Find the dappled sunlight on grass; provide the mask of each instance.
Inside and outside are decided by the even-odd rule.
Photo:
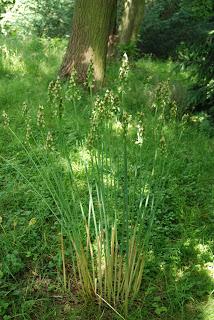
[[[6,69],[9,73],[16,74],[16,72],[18,72],[22,75],[26,74],[27,72],[24,62],[22,59],[22,56],[16,51],[14,51],[10,49],[5,45],[4,44],[1,48],[1,52],[2,58],[1,56],[2,61],[2,65],[3,69]]]
[[[84,145],[80,145],[75,152],[73,151],[69,153],[69,159],[60,157],[59,161],[59,165],[63,165],[62,166],[66,172],[71,172],[78,176],[83,175],[85,174],[86,170],[88,167],[91,160],[91,157],[89,151]]]
[[[202,310],[203,318],[201,319],[206,320],[214,320],[214,299],[211,295],[211,297],[209,297],[209,299],[207,303],[203,304],[201,308]]]

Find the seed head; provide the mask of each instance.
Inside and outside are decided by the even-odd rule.
[[[104,103],[106,111],[106,115],[110,118],[114,115],[118,115],[120,112],[119,99],[118,95],[115,95],[112,90],[109,90],[107,89],[104,96]]]
[[[106,107],[104,99],[103,99],[99,96],[97,96],[95,101],[94,110],[93,109],[92,114],[94,114],[96,118],[99,118],[100,120],[104,119],[106,111]]]
[[[126,53],[125,52],[122,59],[122,63],[120,68],[119,69],[119,85],[118,89],[119,93],[124,92],[124,87],[127,81],[130,68],[129,70],[129,64],[128,57]]]
[[[2,114],[3,122],[3,126],[6,127],[4,128],[9,127],[10,123],[10,120],[8,114],[4,111],[6,110],[3,110]]]
[[[61,85],[60,79],[58,76],[57,80],[53,81],[50,82],[48,87],[48,91],[50,102],[56,102],[56,99],[57,101],[61,93],[61,88],[62,90]]]
[[[47,136],[44,148],[46,149],[44,150],[54,151],[54,141],[52,133],[49,131],[47,135]]]
[[[93,62],[91,59],[89,66],[88,67],[86,79],[86,83],[89,89],[93,89],[95,85],[94,67]]]
[[[37,116],[37,126],[40,127],[44,128],[45,126],[45,121],[44,112],[44,108],[41,104],[38,109]]]
[[[29,110],[28,106],[26,102],[23,102],[22,109],[22,115],[25,116],[27,115]]]
[[[35,225],[37,221],[36,218],[32,218],[29,222],[28,225],[30,226]]]
[[[26,126],[25,142],[25,144],[29,144],[30,139],[32,136],[32,130],[31,125],[29,120]]]
[[[160,148],[163,154],[166,150],[166,141],[164,135],[162,135],[162,137],[160,139]]]
[[[55,83],[55,81],[51,81],[48,86],[48,99],[49,103],[51,103],[53,99],[53,94]]]
[[[188,123],[188,122],[190,119],[190,115],[188,114],[184,114],[182,117],[182,124],[184,124]]]
[[[80,92],[78,88],[76,80],[77,74],[74,68],[73,70],[70,77],[68,85],[68,88],[66,92],[65,97],[67,101],[79,101],[81,97],[80,94]]]
[[[57,116],[62,117],[63,107],[62,108],[63,103],[62,98],[62,88],[60,79],[58,76],[57,80],[50,82],[48,89],[48,98],[49,102],[53,108],[53,115],[57,117]]]
[[[176,118],[178,109],[177,108],[176,102],[173,100],[171,104],[170,113],[170,114],[172,118]]]
[[[127,135],[128,131],[128,126],[131,120],[131,115],[126,112],[123,112],[121,120],[122,125],[125,137]]]
[[[145,130],[142,122],[139,122],[137,125],[137,138],[135,142],[135,144],[140,145],[138,146],[142,146],[144,137],[144,132]]]

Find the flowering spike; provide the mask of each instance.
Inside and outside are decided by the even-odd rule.
[[[44,108],[41,104],[38,109],[37,116],[37,126],[40,127],[44,128],[45,126],[44,110]]]
[[[22,107],[22,115],[25,116],[28,114],[29,109],[27,104],[24,100]]]
[[[3,124],[5,128],[8,127],[9,127],[10,121],[8,114],[4,111],[6,110],[3,110],[2,115],[3,120]]]
[[[120,68],[119,69],[119,83],[118,92],[120,93],[124,92],[124,88],[128,79],[129,69],[130,71],[128,57],[126,53],[125,52],[122,59],[122,63]]]
[[[50,82],[48,88],[48,96],[49,104],[50,102],[54,109],[53,112],[53,114],[56,118],[57,116],[60,118],[62,117],[63,109],[62,93],[62,89],[60,79],[58,76],[57,80],[53,81]]]
[[[54,141],[52,133],[49,131],[47,135],[46,141],[45,144],[44,149],[48,151],[48,150],[50,151],[54,151]]]
[[[81,97],[80,94],[80,92],[77,85],[76,78],[77,74],[75,69],[73,69],[68,83],[68,87],[66,92],[65,97],[67,101],[79,101]]]
[[[26,127],[25,142],[25,144],[28,144],[32,135],[32,129],[30,124],[30,120],[29,120]]]
[[[144,137],[144,132],[145,130],[143,124],[143,120],[144,114],[141,112],[139,112],[138,115],[139,119],[138,123],[136,127],[137,127],[137,138],[135,142],[135,144],[140,145],[138,146],[142,146]]]
[[[119,80],[122,81],[126,81],[128,76],[129,70],[129,64],[128,57],[126,53],[125,52],[122,59],[122,63],[121,66],[119,70]]]
[[[93,89],[95,85],[94,67],[93,62],[91,59],[89,66],[88,67],[86,79],[86,83],[89,89]]]

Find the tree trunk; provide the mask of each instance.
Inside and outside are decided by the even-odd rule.
[[[137,40],[138,35],[140,31],[141,24],[143,19],[145,3],[145,0],[124,0],[124,5],[122,17],[121,22],[119,29],[119,39],[120,44],[127,44],[131,42],[136,42]]]
[[[114,13],[115,5],[115,0],[76,0],[76,5],[75,5],[71,36],[68,45],[67,50],[62,63],[60,71],[60,76],[63,78],[69,77],[73,68],[74,67],[77,72],[78,78],[81,83],[85,82],[88,67],[91,61],[93,63],[95,80],[99,83],[103,82],[106,64],[106,60],[108,41],[112,20],[112,16]]]
[[[107,53],[108,58],[111,58],[115,56],[115,51],[116,45],[118,41],[118,36],[117,19],[117,6],[118,0],[115,0],[114,5],[113,13],[111,19],[110,30],[109,34],[108,47],[108,55]]]

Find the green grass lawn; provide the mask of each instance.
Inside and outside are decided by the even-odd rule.
[[[130,64],[130,74],[119,101],[115,98],[113,105],[104,98],[106,87],[117,93],[119,64],[111,62],[108,68],[105,86],[99,93],[101,101],[95,103],[97,93],[90,96],[86,90],[79,89],[80,100],[73,101],[68,97],[69,89],[66,83],[56,93],[48,91],[49,84],[56,76],[66,43],[60,40],[0,38],[0,109],[9,115],[10,128],[4,126],[8,120],[2,117],[0,130],[0,319],[39,319],[119,319],[117,312],[124,316],[124,311],[120,304],[116,304],[113,311],[104,301],[100,306],[99,299],[84,298],[80,293],[80,279],[75,280],[74,266],[75,260],[70,235],[75,236],[85,244],[91,241],[92,251],[97,253],[99,245],[96,228],[116,225],[120,254],[126,256],[129,241],[133,233],[132,225],[136,226],[136,241],[138,250],[144,247],[145,262],[141,285],[138,293],[129,306],[127,320],[142,319],[214,320],[213,284],[214,272],[213,256],[214,162],[214,149],[213,126],[206,114],[190,115],[185,108],[191,79],[187,71],[182,71],[171,61],[160,62],[146,58]],[[87,235],[82,218],[83,212],[90,224],[90,240]],[[63,104],[59,106],[59,94],[63,99]],[[88,210],[88,205],[96,209]],[[43,128],[43,115],[45,123]]]

